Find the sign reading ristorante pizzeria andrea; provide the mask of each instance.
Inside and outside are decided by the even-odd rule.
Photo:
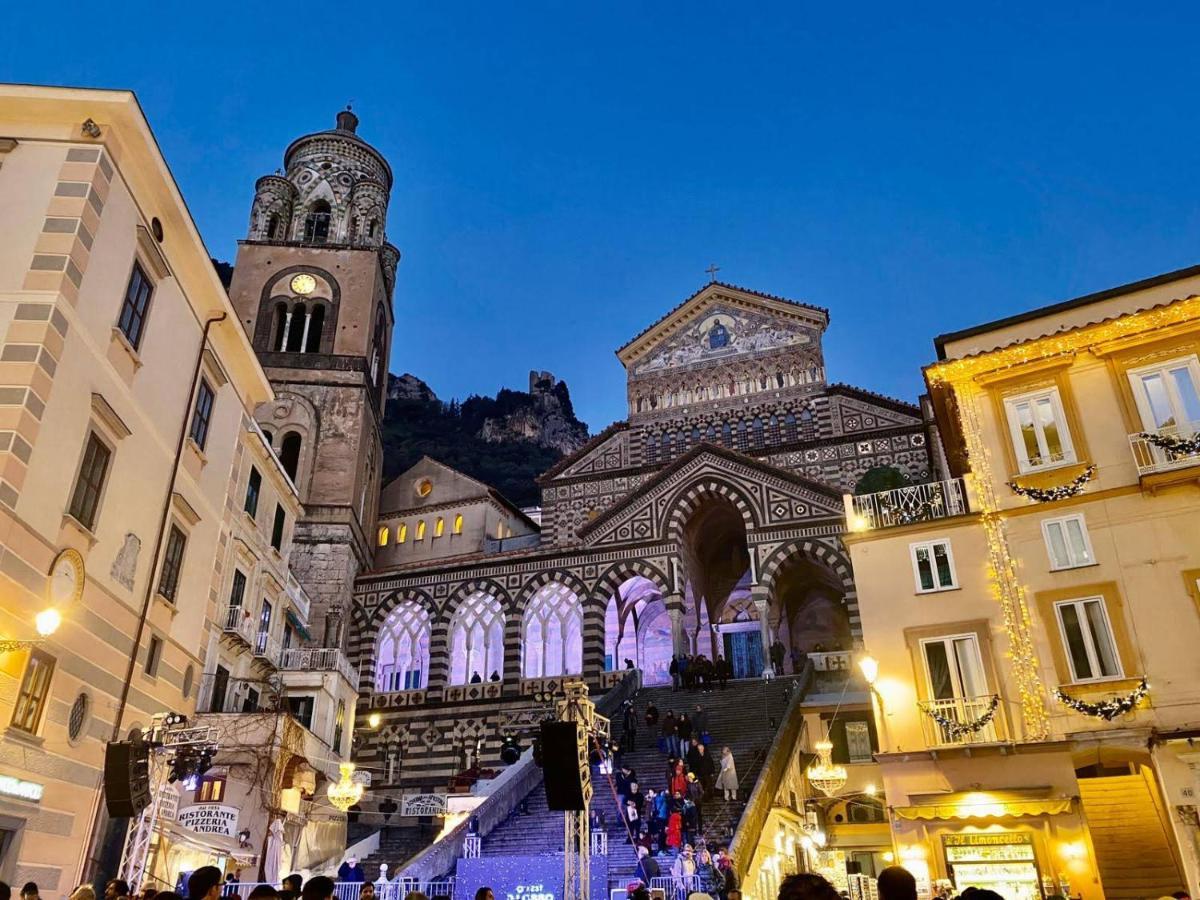
[[[233,837],[237,834],[238,808],[209,804],[204,804],[184,808],[177,813],[177,823],[183,827],[198,833],[209,834],[216,834]]]

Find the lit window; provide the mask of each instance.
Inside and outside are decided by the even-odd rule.
[[[1121,676],[1121,670],[1109,620],[1102,598],[1097,597],[1080,600],[1058,602],[1055,606],[1074,681],[1078,682],[1102,680]]]
[[[397,530],[397,543],[400,544],[406,543],[407,539],[407,523],[402,523]]]
[[[384,526],[379,529],[378,536],[378,546],[382,547],[387,545],[389,540],[390,532],[388,527]]]
[[[1043,520],[1042,528],[1052,570],[1067,569],[1095,564],[1083,514],[1075,514],[1068,516]]]
[[[220,802],[225,797],[225,775],[205,775],[196,789],[194,803]]]
[[[845,730],[848,760],[852,763],[873,762],[873,755],[868,722],[859,720],[845,722]]]
[[[415,540],[419,541],[424,539],[425,536],[426,524],[424,520],[420,520],[417,525]]]
[[[578,596],[562,583],[551,583],[539,589],[530,600],[523,617],[523,632],[522,649],[524,678],[560,676],[582,672],[582,607]]]
[[[443,537],[445,525],[443,517],[438,517],[436,521],[435,528],[434,537]]]
[[[453,534],[457,535],[461,535],[463,530],[463,517],[461,514],[457,514],[454,519]]]
[[[416,602],[404,601],[391,612],[380,631],[376,648],[376,690],[384,692],[421,689],[424,685],[428,670],[431,630],[428,612]]]
[[[464,600],[458,607],[451,621],[449,632],[450,660],[450,684],[457,685],[489,680],[493,672],[501,676],[504,670],[504,612],[499,600],[487,593],[477,591]]]
[[[1011,436],[1021,472],[1027,472],[1074,461],[1075,455],[1057,387],[1006,399],[1005,405]]]
[[[1144,426],[1151,431],[1167,430],[1172,433],[1190,435],[1200,428],[1200,364],[1195,356],[1133,370],[1128,373]]]
[[[504,523],[501,521],[497,523],[496,535],[497,539],[502,539],[504,536]]]
[[[910,547],[917,593],[924,593],[952,589],[957,587],[954,571],[952,554],[949,540],[913,543]]]
[[[31,650],[19,690],[13,714],[12,727],[31,734],[36,734],[41,722],[47,703],[50,685],[55,663],[54,658],[38,650]]]

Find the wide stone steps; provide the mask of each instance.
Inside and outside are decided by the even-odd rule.
[[[1183,887],[1165,829],[1146,780],[1140,775],[1079,778],[1080,796],[1091,834],[1105,896],[1109,900],[1124,900],[1169,895]]]

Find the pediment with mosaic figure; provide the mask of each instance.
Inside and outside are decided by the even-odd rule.
[[[827,322],[826,312],[817,308],[721,285],[712,285],[697,294],[618,352],[630,375],[637,377],[781,349],[812,347],[819,356],[821,335]]]
[[[763,528],[791,524],[826,523],[844,516],[844,507],[839,495],[831,489],[760,462],[737,457],[720,448],[703,445],[685,456],[581,529],[579,535],[586,546],[604,546],[668,539],[671,517],[683,496],[692,488],[703,490],[714,484],[727,486],[750,504],[755,521]]]

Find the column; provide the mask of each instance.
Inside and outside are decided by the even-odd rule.
[[[678,656],[686,654],[687,646],[683,628],[683,609],[682,596],[677,594],[667,596],[664,600],[671,623],[671,628],[673,655]]]
[[[776,675],[771,664],[770,651],[772,641],[769,622],[769,595],[766,588],[755,584],[751,589],[751,596],[759,619],[764,667],[762,674],[764,678],[771,678]]]

